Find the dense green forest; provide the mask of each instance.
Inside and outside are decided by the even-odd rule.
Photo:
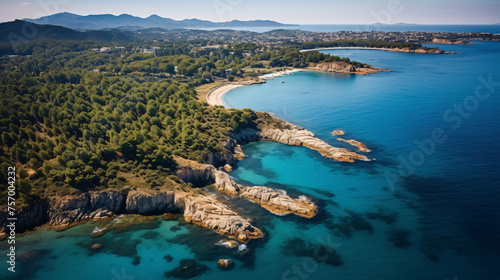
[[[204,40],[151,42],[139,41],[112,43],[88,40],[57,40],[39,39],[16,45],[18,55],[8,54],[12,46],[6,43],[0,46],[4,55],[0,57],[0,88],[2,104],[0,108],[1,146],[0,153],[2,178],[7,178],[7,166],[17,165],[18,169],[20,194],[25,204],[39,197],[111,188],[136,187],[154,188],[178,179],[173,175],[176,168],[173,157],[177,156],[205,163],[210,153],[227,153],[222,146],[230,131],[256,125],[258,118],[256,113],[250,110],[228,110],[221,107],[212,107],[197,99],[195,87],[215,80],[224,81],[258,75],[258,71],[278,67],[305,67],[311,62],[337,61],[343,59],[314,51],[302,53],[296,48],[269,49],[254,43],[241,43],[216,46]],[[1,188],[3,198],[8,185],[3,181]],[[257,72],[245,70],[258,68]]]

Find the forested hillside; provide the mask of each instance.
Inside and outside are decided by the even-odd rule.
[[[219,44],[217,40],[196,40],[108,42],[89,40],[59,40],[37,39],[17,44],[15,51],[12,44],[4,43],[0,45],[0,83],[1,103],[0,112],[1,142],[0,156],[2,177],[7,178],[7,167],[15,165],[19,176],[19,189],[23,203],[28,203],[40,197],[111,188],[153,188],[176,181],[174,156],[206,163],[210,153],[227,153],[222,145],[227,139],[230,131],[256,125],[259,120],[256,113],[250,110],[228,110],[221,107],[210,107],[197,97],[195,87],[215,81],[231,81],[259,75],[262,71],[284,67],[306,67],[311,62],[339,61],[341,58],[316,52],[301,53],[298,48],[284,46],[272,49],[253,43]],[[1,187],[2,199],[8,186],[4,180]]]

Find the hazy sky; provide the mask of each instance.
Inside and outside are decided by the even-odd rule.
[[[266,19],[274,20],[285,23],[308,24],[366,24],[376,22],[389,23],[450,24],[491,24],[500,22],[500,0],[339,0],[335,1],[315,0],[300,1],[296,0],[147,0],[143,1],[131,0],[0,0],[0,21],[8,21],[24,18],[36,18],[61,12],[69,12],[82,15],[107,13],[117,15],[125,13],[137,16],[144,17],[154,14],[175,19],[196,18],[215,21]]]

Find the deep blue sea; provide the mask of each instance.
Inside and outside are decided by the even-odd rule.
[[[372,152],[367,155],[375,161],[350,164],[333,162],[306,148],[286,147],[275,143],[261,142],[245,146],[245,152],[250,155],[250,160],[243,160],[234,174],[238,178],[257,184],[281,183],[314,195],[316,189],[332,191],[335,195],[331,200],[339,206],[331,212],[351,210],[364,213],[381,209],[398,213],[397,223],[389,225],[373,220],[374,233],[357,232],[349,238],[337,241],[341,244],[338,250],[346,258],[345,267],[328,271],[340,279],[456,279],[496,279],[500,274],[500,182],[500,152],[494,146],[500,139],[500,43],[476,42],[476,45],[438,47],[460,53],[455,55],[435,55],[396,53],[373,50],[329,50],[324,52],[364,62],[394,71],[365,76],[311,72],[302,72],[276,78],[265,84],[234,89],[224,97],[228,107],[245,108],[275,113],[279,117],[308,129],[333,145],[353,148],[336,141],[330,132],[336,129],[346,130],[345,138],[358,140],[368,145]],[[388,235],[395,229],[409,230],[412,245],[400,249],[388,243]],[[490,80],[490,91],[485,89]]]
[[[273,79],[264,84],[237,88],[225,95],[224,101],[228,107],[247,108],[274,113],[278,117],[307,128],[329,143],[357,151],[355,147],[337,141],[330,133],[335,129],[342,129],[347,133],[342,138],[360,140],[371,149],[369,162],[341,163],[324,158],[313,150],[263,141],[243,146],[247,156],[230,175],[245,184],[270,186],[287,190],[292,195],[304,194],[315,199],[320,208],[319,216],[311,220],[297,217],[272,215],[254,204],[232,198],[233,206],[254,220],[254,224],[265,231],[266,239],[247,243],[247,250],[231,249],[215,245],[222,237],[208,230],[176,221],[151,222],[124,232],[111,232],[94,239],[89,235],[97,225],[89,222],[60,233],[44,229],[18,238],[18,272],[13,279],[114,279],[119,280],[164,279],[164,273],[177,267],[182,259],[196,259],[210,269],[194,279],[277,279],[290,280],[323,279],[386,279],[390,280],[411,279],[461,280],[466,279],[497,279],[500,274],[500,153],[497,147],[500,137],[500,43],[478,42],[474,45],[439,45],[443,50],[459,52],[455,55],[410,54],[368,50],[335,50],[326,52],[392,70],[367,76],[313,72],[301,72]],[[340,256],[341,264],[332,265],[313,261],[305,251],[307,244],[327,244]],[[214,261],[227,257],[236,262],[233,271],[220,271]],[[103,243],[101,250],[90,250],[87,244]],[[1,270],[0,279],[12,274]],[[4,253],[6,244],[1,242],[0,248]]]

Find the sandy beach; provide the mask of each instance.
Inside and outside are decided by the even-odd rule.
[[[304,71],[301,69],[289,69],[291,70],[287,70],[276,72],[271,73],[259,76],[260,79],[271,79],[277,77],[287,75],[295,72]]]
[[[362,47],[332,47],[328,48],[322,48],[310,49],[300,50],[300,52],[314,51],[323,50],[333,50],[338,49],[336,50],[345,49],[352,49],[356,50],[357,49],[374,50],[391,51],[391,49],[389,48],[380,48]]]
[[[227,93],[230,90],[246,85],[249,85],[253,83],[233,83],[231,84],[224,84],[216,87],[208,92],[206,96],[206,99],[209,105],[215,106],[216,105],[224,106],[222,99],[223,95]],[[261,80],[265,80],[270,79],[281,76],[287,75],[295,72],[302,71],[302,69],[291,69],[262,75],[258,77]]]
[[[222,100],[222,96],[227,92],[232,89],[237,88],[243,86],[242,84],[223,84],[211,90],[207,93],[206,99],[209,104],[213,106],[217,105],[224,106]]]

